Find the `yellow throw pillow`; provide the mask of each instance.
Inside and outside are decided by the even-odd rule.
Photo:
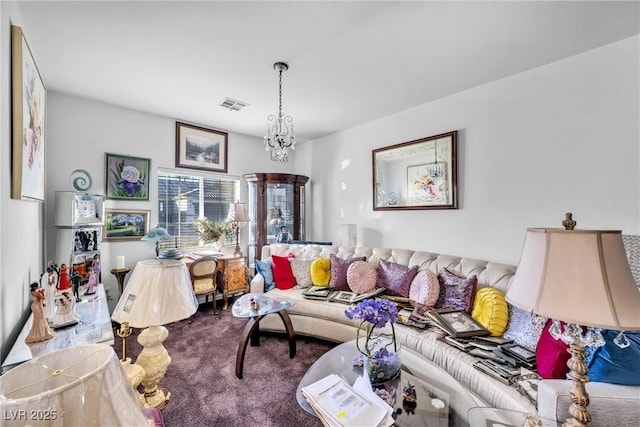
[[[313,285],[320,286],[328,286],[330,281],[331,275],[331,264],[329,258],[319,258],[314,260],[311,264],[310,271],[311,280]]]
[[[506,299],[503,293],[497,289],[489,287],[485,287],[477,291],[472,312],[472,317],[485,328],[490,332],[492,336],[501,336],[506,329],[508,321],[508,307]]]

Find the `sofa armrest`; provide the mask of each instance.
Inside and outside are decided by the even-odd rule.
[[[591,424],[595,426],[614,425],[618,426],[629,425],[640,425],[640,386],[629,386],[598,382],[588,382],[585,386],[590,402],[587,409],[592,418]],[[538,387],[538,411],[540,416],[546,419],[554,419],[561,422],[570,417],[569,408],[571,404],[570,391],[573,381],[565,380],[541,380]]]
[[[253,293],[264,293],[264,280],[263,276],[259,273],[256,273],[250,283],[250,292]]]

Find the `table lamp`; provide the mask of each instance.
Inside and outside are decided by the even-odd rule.
[[[171,362],[171,358],[163,344],[168,336],[168,331],[163,325],[189,318],[197,311],[198,303],[191,285],[189,271],[183,262],[176,260],[145,260],[137,263],[126,287],[118,302],[112,315],[112,320],[121,324],[128,322],[129,326],[135,328],[146,328],[138,336],[138,341],[143,348],[136,361],[145,371],[142,383],[144,390],[141,400],[145,407],[155,407],[161,409],[165,407],[170,397],[169,391],[158,386]]]
[[[156,257],[160,256],[159,255],[159,241],[167,241],[171,239],[171,235],[169,234],[167,230],[159,226],[157,226],[149,230],[141,239],[145,241],[155,241],[155,247]]]
[[[230,207],[227,219],[227,221],[232,223],[232,227],[235,228],[236,238],[236,245],[234,253],[234,257],[242,257],[242,251],[239,244],[239,222],[248,222],[249,218],[247,212],[247,208],[245,203],[236,203],[230,203]]]
[[[98,426],[109,425],[146,427],[150,424],[112,346],[101,344],[89,344],[70,347],[42,355],[20,365],[0,377],[0,411],[2,415],[2,425],[7,427],[31,425]]]
[[[629,267],[620,231],[584,230],[574,230],[576,223],[568,212],[562,229],[531,228],[527,230],[521,258],[512,283],[506,294],[507,300],[515,306],[553,320],[549,332],[556,339],[560,338],[569,345],[568,352],[572,355],[567,364],[570,370],[566,377],[573,381],[569,411],[572,417],[566,420],[564,426],[584,426],[592,420],[587,408],[590,398],[584,387],[588,380],[588,367],[585,363],[585,347],[600,346],[605,344],[599,328],[621,331],[613,342],[622,347],[628,346],[623,331],[640,331],[640,294]],[[561,330],[560,321],[564,321],[567,325]],[[582,327],[588,328],[584,335]]]

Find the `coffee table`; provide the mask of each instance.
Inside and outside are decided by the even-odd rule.
[[[408,349],[401,349],[399,354],[402,362],[401,376],[382,385],[392,396],[395,422],[396,426],[469,426],[466,415],[470,409],[479,406],[486,407],[486,403],[465,388],[440,367]],[[301,389],[333,373],[340,375],[350,384],[354,383],[355,379],[363,373],[362,367],[353,366],[353,358],[357,353],[354,340],[340,344],[323,355],[310,367],[298,385],[296,396],[299,405],[306,411],[315,416],[315,413],[302,394]],[[402,396],[403,389],[409,382],[413,383],[416,393],[416,398],[414,402],[405,401]]]
[[[235,301],[232,307],[232,313],[235,318],[250,318],[243,331],[242,337],[239,343],[238,348],[236,362],[236,376],[241,380],[243,376],[243,369],[244,361],[247,345],[250,341],[252,346],[259,346],[260,334],[259,323],[266,315],[277,313],[282,320],[285,328],[289,344],[289,350],[290,358],[294,357],[296,353],[295,333],[290,319],[286,310],[296,303],[289,300],[283,300],[269,297],[263,294],[250,293],[242,296]]]

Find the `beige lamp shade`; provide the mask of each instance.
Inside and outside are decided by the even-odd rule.
[[[631,331],[640,330],[640,292],[634,281],[625,252],[620,231],[575,230],[531,228],[527,230],[520,262],[513,280],[506,295],[508,301],[522,309],[553,319],[585,326]]]
[[[232,222],[247,222],[250,220],[247,212],[247,208],[246,203],[230,203],[230,207],[227,219],[227,221]]]
[[[145,416],[141,405],[113,348],[104,344],[90,344],[67,348],[35,358],[11,370],[0,378],[0,409],[3,427],[32,425],[61,426],[135,426],[146,427],[150,424]]]

